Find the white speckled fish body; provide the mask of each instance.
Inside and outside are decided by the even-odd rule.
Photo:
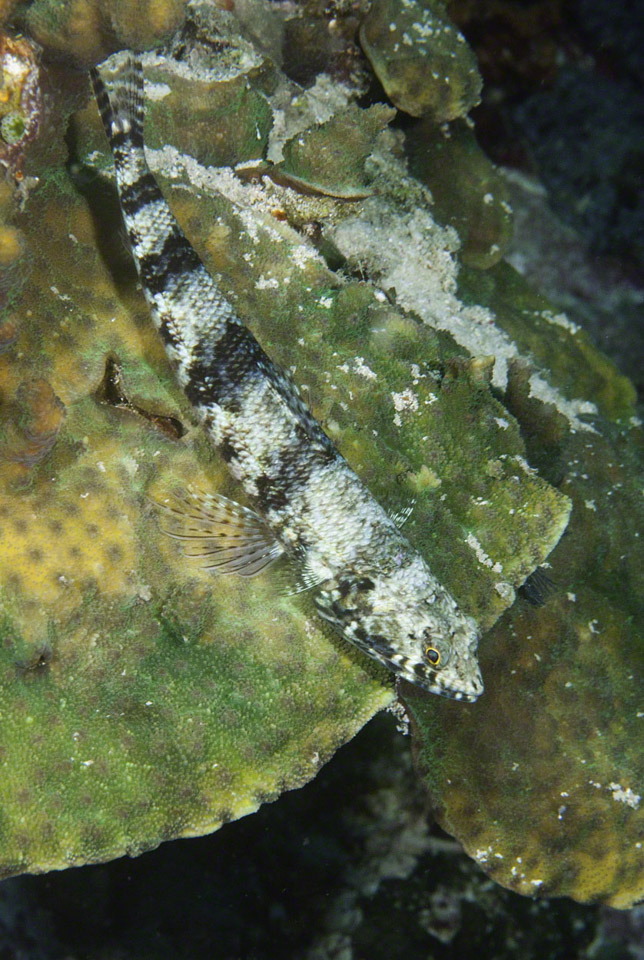
[[[476,700],[483,688],[476,656],[478,632],[474,619],[467,617],[340,454],[306,406],[290,378],[273,363],[227,301],[182,232],[146,163],[143,140],[143,80],[141,64],[126,53],[110,79],[108,92],[98,71],[91,71],[94,90],[115,161],[120,202],[138,272],[154,320],[181,385],[206,431],[253,502],[253,511],[218,496],[190,493],[169,502],[167,532],[183,542],[184,552],[214,571],[251,576],[285,553],[300,565],[302,581],[312,587],[317,610],[340,634],[401,677],[429,691],[462,700]]]

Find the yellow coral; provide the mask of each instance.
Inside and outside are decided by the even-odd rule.
[[[108,5],[95,0],[68,0],[63,4],[49,0],[37,0],[27,12],[27,20],[31,34],[46,50],[86,65],[97,62],[122,46],[132,46],[138,49],[154,46],[176,30],[184,16],[185,0],[147,0],[143,3],[121,0]]]
[[[18,257],[22,250],[22,238],[19,230],[10,226],[0,224],[0,266],[8,266]]]
[[[133,3],[132,0],[115,0],[110,6],[110,21],[118,37],[125,45],[138,49],[149,47],[161,38],[170,35],[179,27],[183,19],[185,10],[185,0],[141,0]]]

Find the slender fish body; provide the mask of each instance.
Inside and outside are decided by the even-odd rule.
[[[220,496],[187,492],[170,503],[167,532],[183,541],[184,552],[215,572],[253,575],[284,553],[299,565],[301,583],[313,590],[317,611],[338,633],[401,677],[429,691],[462,700],[476,700],[483,688],[476,656],[478,629],[473,619],[466,616],[341,455],[306,406],[289,376],[273,363],[227,301],[179,227],[146,162],[143,136],[144,98],[142,66],[131,54],[124,54],[106,86],[97,70],[91,73],[96,98],[114,158],[120,202],[135,262],[151,313],[177,377],[205,430],[250,498],[256,510],[246,509]]]

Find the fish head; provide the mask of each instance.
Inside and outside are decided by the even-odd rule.
[[[319,613],[345,638],[400,677],[425,690],[453,699],[473,702],[484,690],[476,653],[480,633],[475,620],[462,612],[450,594],[438,582],[420,556],[416,556],[388,570],[373,570],[366,573],[345,575],[326,584],[315,599]]]

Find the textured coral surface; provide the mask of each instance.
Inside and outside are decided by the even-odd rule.
[[[644,664],[641,598],[644,592],[641,499],[632,478],[641,470],[641,434],[605,424],[601,434],[570,433],[550,410],[539,412],[528,394],[524,369],[514,368],[508,392],[508,404],[531,437],[533,459],[542,458],[542,471],[553,475],[574,501],[570,525],[551,557],[548,572],[551,583],[541,607],[520,600],[495,625],[482,652],[482,670],[490,679],[484,700],[457,713],[444,704],[424,702],[411,691],[406,699],[421,729],[419,757],[441,824],[454,833],[491,876],[518,892],[551,896],[565,894],[583,902],[606,902],[618,907],[629,907],[644,895],[642,784],[644,766],[641,745],[642,702],[639,682]]]
[[[49,53],[81,65],[87,65],[124,46],[131,46],[138,49],[153,46],[173,33],[183,20],[186,0],[137,0],[136,4],[128,0],[112,0],[108,5],[95,0],[34,0],[26,12],[26,25],[32,35]]]
[[[478,103],[481,87],[481,81],[474,56],[461,34],[448,17],[443,0],[374,0],[361,28],[360,37],[363,48],[390,99],[399,109],[414,116],[429,116],[439,122],[464,116]]]

